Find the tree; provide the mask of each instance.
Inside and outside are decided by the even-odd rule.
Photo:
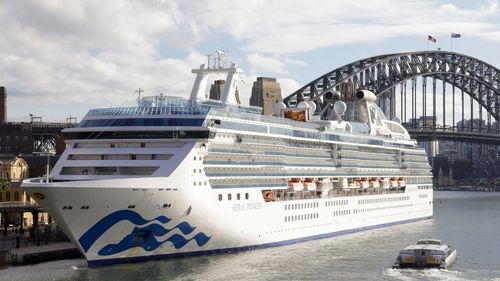
[[[8,179],[4,178],[0,178],[0,192],[2,192],[9,188],[11,183]]]

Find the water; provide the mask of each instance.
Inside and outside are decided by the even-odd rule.
[[[12,267],[0,270],[0,280],[157,280],[496,280],[500,280],[500,193],[460,192],[435,192],[434,209],[434,218],[425,221],[297,244],[288,246],[228,254],[173,259],[95,268],[87,268],[85,260],[67,260],[40,264],[32,266]],[[457,249],[459,258],[455,264],[447,270],[399,270],[391,268],[399,250],[409,244],[414,244],[418,239],[429,237],[441,239]]]

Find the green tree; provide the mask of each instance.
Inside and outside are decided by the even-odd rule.
[[[0,192],[3,191],[4,191],[9,188],[11,183],[8,179],[4,178],[0,178]]]

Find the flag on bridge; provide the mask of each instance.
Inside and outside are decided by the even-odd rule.
[[[430,41],[434,43],[437,41],[436,38],[432,37],[434,36],[428,35],[428,41]]]
[[[460,38],[461,36],[461,34],[455,33],[451,33],[451,38]]]

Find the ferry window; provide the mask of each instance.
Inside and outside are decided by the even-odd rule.
[[[193,185],[196,186],[196,182],[193,182]]]
[[[240,200],[240,193],[237,193],[237,200]]]
[[[140,147],[143,148],[147,145],[144,143],[140,143]]]
[[[229,202],[230,201],[232,197],[232,196],[229,192],[228,197]]]
[[[206,187],[207,184],[205,180],[204,184]]]
[[[112,148],[115,148],[115,144],[110,144],[111,149]]]
[[[218,200],[221,201],[222,201],[222,194],[219,194],[218,196]]]
[[[202,171],[203,170],[199,169],[199,173],[202,173]]]
[[[137,158],[137,156],[135,155],[130,155],[130,159],[132,160],[136,160]]]
[[[193,173],[196,173],[196,169],[193,169]]]
[[[194,160],[196,160],[196,156],[194,156]]]
[[[245,193],[245,199],[249,199],[249,194],[247,193]]]

